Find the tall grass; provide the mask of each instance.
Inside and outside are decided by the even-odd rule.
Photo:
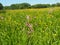
[[[7,10],[6,13],[0,13],[0,45],[60,45],[60,8],[54,8],[54,12],[53,10],[50,14],[49,11],[51,9],[47,8],[45,9],[33,9],[19,10]]]

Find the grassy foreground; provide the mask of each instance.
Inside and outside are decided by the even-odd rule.
[[[0,45],[60,45],[60,8],[56,7],[58,8],[51,9],[53,8],[38,9],[32,9],[18,10],[6,10],[6,12],[5,13],[1,12],[0,15]]]

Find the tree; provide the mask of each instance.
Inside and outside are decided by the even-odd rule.
[[[0,10],[4,9],[3,8],[3,6],[0,2]]]
[[[4,6],[4,9],[10,9],[10,6]]]
[[[58,6],[60,6],[60,3],[55,4]]]
[[[28,3],[23,3],[19,4],[13,4],[9,7],[12,9],[23,9],[30,8],[31,5]]]
[[[52,4],[51,7],[56,7],[56,4]]]
[[[18,4],[13,4],[9,7],[12,9],[18,9]]]
[[[45,8],[50,7],[50,4],[36,4],[31,6],[33,8]]]
[[[24,9],[29,8],[30,8],[31,5],[28,3],[21,3],[20,6],[20,8]]]

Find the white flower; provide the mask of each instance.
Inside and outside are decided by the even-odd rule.
[[[27,18],[28,21],[30,17],[27,15],[26,19]]]
[[[2,16],[0,16],[0,19],[3,20],[5,18]]]

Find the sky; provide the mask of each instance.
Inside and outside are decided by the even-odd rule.
[[[0,4],[1,2],[4,6],[8,6],[12,4],[21,3],[28,3],[32,5],[35,4],[48,4],[46,3],[51,4],[59,2],[60,4],[60,0],[0,0]]]

